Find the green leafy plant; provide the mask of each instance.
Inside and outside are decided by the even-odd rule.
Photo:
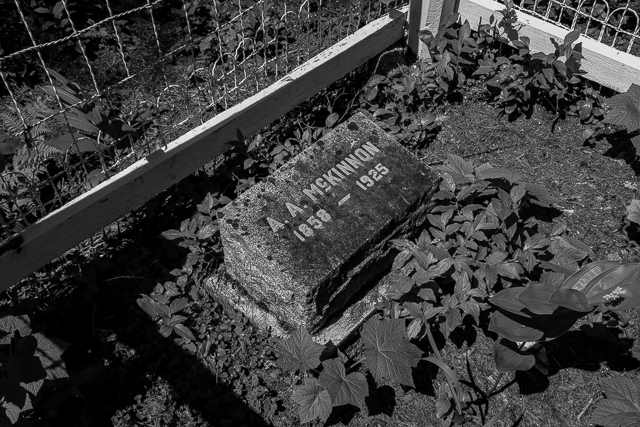
[[[601,385],[606,398],[600,401],[597,405],[591,417],[591,423],[607,427],[616,427],[620,426],[629,427],[640,424],[640,378],[631,379],[619,376],[614,377],[602,380]]]
[[[605,110],[605,99],[599,92],[589,85],[589,83],[585,81],[585,87],[581,94],[585,97],[582,99],[577,101],[572,107],[577,113],[582,123],[587,124],[593,123],[604,118]],[[585,132],[589,132],[587,129]]]
[[[46,116],[42,111],[47,108],[41,100],[37,100],[22,107],[20,114],[12,111],[6,111],[0,114],[0,120],[3,130],[0,134],[0,172],[4,171],[7,165],[7,160],[12,159],[13,170],[21,172],[32,178],[40,169],[44,160],[61,150],[47,144],[47,137],[51,135],[52,131],[43,120]],[[23,132],[27,127],[27,134]]]
[[[610,98],[605,99],[604,102],[608,110],[601,122],[623,127],[631,137],[631,141],[636,151],[636,156],[640,155],[640,135],[636,134],[640,126],[640,86],[633,82],[627,91],[616,95]],[[593,129],[586,129],[583,136],[586,140],[592,137],[603,128],[600,124]]]
[[[438,352],[436,357],[422,357],[422,351],[407,339],[404,319],[380,319],[373,317],[362,326],[361,336],[364,347],[364,358],[353,362],[339,350],[336,358],[322,358],[325,347],[314,342],[308,332],[303,327],[296,330],[285,340],[279,342],[277,349],[278,358],[277,363],[284,369],[294,374],[299,373],[301,377],[301,382],[293,387],[291,400],[298,405],[298,414],[302,423],[307,423],[319,419],[325,422],[334,407],[348,404],[364,409],[369,390],[365,375],[355,369],[363,366],[376,382],[390,381],[409,387],[415,387],[412,371],[421,359],[435,364],[442,369],[448,381],[440,386],[441,398],[436,405],[438,416],[443,418],[447,426],[453,422],[462,423],[466,420],[471,420],[471,403],[478,399],[473,392],[463,391],[455,373],[445,365]],[[494,426],[504,414],[504,410],[483,426],[488,427]]]
[[[441,97],[450,95],[466,82],[468,72],[476,63],[474,56],[476,47],[471,37],[471,30],[469,22],[465,21],[463,25],[458,25],[459,15],[458,13],[447,16],[440,30],[435,35],[429,30],[419,31],[420,39],[429,49],[432,56],[433,64],[427,70],[431,69],[435,71],[435,82],[440,88],[434,94],[436,100]]]
[[[220,251],[219,245],[213,237],[218,231],[217,219],[215,216],[217,209],[230,201],[230,199],[224,196],[215,197],[210,193],[207,194],[200,204],[196,205],[197,212],[190,218],[183,220],[180,225],[179,229],[172,229],[164,231],[161,235],[163,239],[176,241],[179,247],[186,248],[189,252],[186,256],[181,270],[186,274],[198,273],[206,269],[206,261],[210,262],[211,255]]]
[[[37,204],[40,193],[39,189],[47,185],[46,181],[48,168],[48,163],[59,163],[64,154],[57,148],[49,145],[46,142],[53,132],[43,119],[47,116],[41,110],[46,107],[41,100],[37,100],[24,106],[19,114],[10,110],[0,113],[0,173],[4,174],[0,182],[0,197],[5,202],[0,204],[5,221],[20,220],[22,214],[26,213],[35,217],[38,213],[38,208],[42,206],[42,198]],[[39,212],[43,216],[46,212]]]
[[[498,22],[492,16],[488,23],[480,23],[474,32],[467,21],[461,23],[458,14],[449,15],[436,35],[427,30],[420,33],[421,40],[428,46],[433,63],[417,65],[428,80],[427,86],[432,90],[430,97],[436,101],[446,96],[450,98],[457,93],[463,84],[476,84],[482,82],[491,100],[496,102],[507,116],[516,117],[521,114],[531,114],[535,103],[543,103],[562,116],[572,110],[587,124],[603,116],[603,97],[579,77],[584,72],[580,70],[581,54],[581,43],[573,45],[580,35],[577,31],[570,32],[561,43],[553,40],[555,48],[553,53],[530,52],[528,37],[520,37],[516,11],[509,0],[500,12],[502,16]]]
[[[429,226],[415,243],[407,240],[394,241],[400,251],[394,263],[396,278],[386,292],[391,301],[385,311],[388,316],[408,319],[407,334],[409,338],[427,336],[437,358],[427,359],[444,369],[430,327],[436,326],[445,339],[468,318],[479,327],[497,334],[494,344],[493,355],[498,373],[532,369],[544,348],[533,344],[556,338],[569,330],[579,318],[589,315],[593,323],[624,321],[624,310],[640,305],[640,264],[621,264],[614,261],[598,261],[579,266],[594,254],[585,244],[566,235],[566,224],[557,224],[548,237],[537,233],[531,216],[534,206],[547,207],[556,202],[543,187],[527,182],[523,174],[486,165],[476,167],[457,156],[449,156],[449,162],[438,169],[442,179],[440,190],[434,197],[437,204],[428,218]],[[450,421],[461,420],[464,407],[454,373],[450,373],[449,389],[441,398],[441,415],[448,415]],[[489,325],[482,323],[483,312],[489,313]]]
[[[124,154],[124,150],[130,149],[134,141],[140,138],[141,134],[149,124],[147,120],[151,113],[150,111],[140,114],[134,113],[130,119],[126,120],[118,117],[109,109],[104,101],[94,97],[95,94],[89,91],[83,91],[79,85],[68,80],[56,71],[49,69],[50,74],[58,81],[55,87],[50,85],[43,86],[41,90],[54,99],[59,98],[65,110],[65,114],[55,114],[54,119],[66,126],[70,127],[72,131],[48,140],[47,144],[64,151],[68,151],[72,153],[91,152],[104,150],[109,146],[115,146],[116,150],[121,151],[117,154]],[[47,109],[42,112],[51,114],[55,111]]]
[[[70,376],[61,356],[68,346],[66,342],[32,330],[30,317],[25,314],[14,315],[4,312],[0,318],[0,357],[2,361],[0,382],[2,389],[1,401],[4,410],[0,417],[5,425],[15,424],[30,425],[29,415],[34,409],[46,407],[50,409],[69,396],[82,396],[81,387],[101,372],[101,364],[91,365],[79,372]]]
[[[530,114],[535,103],[543,101],[556,112],[565,111],[577,96],[575,86],[581,83],[580,79],[581,43],[572,46],[579,36],[579,32],[573,31],[567,34],[561,44],[554,40],[555,52],[548,54],[539,52],[535,53],[530,52],[528,38],[519,36],[517,30],[510,28],[507,32],[510,44],[519,50],[508,57],[501,56],[497,57],[492,53],[487,53],[479,62],[480,67],[473,74],[490,77],[485,82],[492,97],[498,100],[500,106],[507,115]],[[503,15],[515,14],[514,10],[505,10]]]
[[[390,380],[410,387],[414,386],[411,369],[416,367],[422,352],[406,339],[403,320],[393,319],[380,320],[373,318],[365,323],[361,332],[365,349],[365,358],[352,364],[342,352],[336,357],[320,361],[324,346],[314,343],[307,331],[301,327],[286,340],[279,342],[277,347],[278,363],[283,369],[293,373],[300,372],[303,376],[303,383],[294,387],[291,398],[298,406],[298,412],[301,422],[306,423],[318,419],[325,421],[331,413],[333,407],[350,404],[362,409],[365,407],[365,399],[368,395],[368,384],[364,374],[353,370],[363,363],[376,381]]]
[[[591,314],[593,320],[601,322],[604,312],[611,310],[617,312],[640,305],[640,264],[635,263],[621,265],[617,262],[604,260],[590,263],[571,275],[558,286],[554,284],[530,283],[523,287],[514,287],[500,291],[491,298],[490,302],[499,308],[492,314],[489,330],[498,333],[502,338],[494,343],[494,356],[499,373],[514,370],[527,370],[535,365],[535,356],[522,350],[524,344],[554,339],[568,331],[579,318]]]

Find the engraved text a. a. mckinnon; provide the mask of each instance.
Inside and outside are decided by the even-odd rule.
[[[357,149],[351,154],[347,156],[340,162],[323,174],[312,183],[309,188],[304,189],[303,193],[315,203],[318,203],[318,197],[322,196],[330,190],[331,186],[335,186],[341,182],[347,176],[353,173],[366,162],[371,161],[376,154],[381,151],[370,142],[367,142]]]

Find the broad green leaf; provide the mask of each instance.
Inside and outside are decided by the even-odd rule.
[[[460,306],[464,313],[472,316],[476,323],[476,325],[480,325],[480,311],[481,311],[479,303],[473,300],[464,301]]]
[[[528,286],[518,295],[517,300],[525,306],[529,310],[534,313],[542,315],[551,315],[559,306],[559,304],[549,302],[551,297],[557,289],[555,286],[539,283],[537,284],[533,284]]]
[[[186,316],[179,315],[175,315],[173,316],[172,316],[168,324],[171,326],[174,326],[183,322],[188,319]]]
[[[159,301],[156,305],[157,311],[160,316],[164,318],[169,319],[171,316],[171,311],[167,305],[163,302],[166,302],[167,300],[166,296],[163,296],[166,298],[161,302]]]
[[[376,380],[390,379],[401,384],[414,387],[411,368],[416,367],[422,352],[405,338],[405,330],[404,319],[386,319],[382,321],[372,317],[364,326],[361,335],[365,347],[366,365]]]
[[[640,86],[633,82],[626,93],[619,94],[607,99],[605,102],[611,109],[606,115],[603,120],[604,122],[621,126],[625,126],[629,133],[634,131],[640,128]]]
[[[437,261],[441,261],[445,259],[450,257],[450,255],[446,250],[434,245],[428,245],[426,249],[428,251],[435,257]]]
[[[505,277],[516,280],[520,280],[520,274],[524,272],[520,264],[513,262],[508,263],[499,263],[494,266],[493,267],[499,275]]]
[[[443,178],[440,185],[441,189],[455,194],[456,186],[455,182],[450,173],[443,172],[442,174],[442,178]]]
[[[512,341],[521,342],[525,341],[526,342],[539,341],[545,334],[534,326],[537,322],[522,316],[517,316],[510,313],[508,317],[504,312],[498,311],[492,313],[489,328],[489,330],[499,334]]]
[[[366,85],[367,87],[371,87],[376,86],[381,83],[386,79],[386,77],[382,75],[373,75],[369,80]]]
[[[469,274],[466,272],[462,272],[455,281],[454,292],[459,301],[463,301],[468,293],[471,289],[471,284],[469,278]]]
[[[329,115],[325,121],[325,123],[326,127],[331,128],[333,127],[338,120],[339,119],[339,115],[338,114],[334,112]]]
[[[495,250],[490,253],[485,260],[486,263],[490,265],[494,265],[502,262],[507,258],[508,254],[508,253],[497,250]]]
[[[77,130],[88,133],[93,135],[97,135],[99,133],[100,129],[93,124],[83,113],[79,112],[69,111],[63,115],[55,116],[54,115],[54,119]]]
[[[580,31],[574,30],[566,34],[564,40],[564,44],[569,46],[573,44],[576,40],[577,41],[580,35]]]
[[[68,133],[63,135],[43,141],[48,145],[63,151],[68,151],[75,154],[82,152],[93,152],[102,150],[107,147],[103,144],[99,143],[95,140],[84,135],[77,133],[72,134]]]
[[[70,89],[66,89],[60,86],[56,86],[55,89],[50,85],[42,86],[41,89],[46,93],[52,97],[56,99],[56,93],[65,104],[69,105],[74,105],[80,103],[81,101]]]
[[[519,184],[515,186],[510,190],[510,196],[513,202],[516,203],[518,202],[525,196],[526,192],[526,185],[524,184]]]
[[[488,163],[484,163],[476,167],[475,170],[476,175],[477,175],[486,170],[494,168],[493,167],[492,165]]]
[[[42,387],[44,383],[44,378],[28,383],[22,382],[20,384],[23,388],[34,396],[37,396]]]
[[[64,360],[61,358],[62,354],[70,344],[57,338],[50,338],[41,333],[36,333],[32,335],[38,340],[38,346],[35,354],[40,360],[49,380],[68,377]]]
[[[564,277],[569,276],[575,272],[575,270],[572,270],[564,266],[554,263],[557,262],[562,261],[562,259],[558,259],[554,258],[555,262],[541,261],[541,265],[546,269],[551,270],[556,273],[560,274]]]
[[[601,383],[606,399],[599,401],[590,419],[591,423],[606,426],[634,427],[640,425],[640,376],[632,380],[619,375],[615,377],[603,379]]]
[[[385,294],[389,297],[393,299],[400,299],[413,288],[414,282],[414,278],[412,278],[400,273],[391,273],[389,277],[389,284],[386,289]]]
[[[309,423],[316,419],[320,419],[324,423],[331,413],[332,409],[331,399],[328,391],[319,385],[315,377],[305,378],[305,385],[296,386],[291,397],[292,401],[298,404],[298,414],[302,423]]]
[[[333,406],[338,406],[347,404],[351,404],[361,409],[365,409],[365,400],[368,395],[368,384],[364,375],[358,371],[347,375],[343,363],[336,359],[330,359],[322,363],[323,369],[319,377],[319,382],[328,392]]]
[[[448,307],[445,312],[445,322],[440,323],[440,330],[447,339],[449,336],[457,327],[461,325],[463,320],[462,315],[457,307]]]
[[[181,297],[183,298],[179,298],[172,300],[169,306],[171,313],[176,313],[184,309],[188,304],[188,298],[186,297]]]
[[[539,282],[551,285],[560,288],[561,284],[565,281],[567,274],[559,272],[553,271],[544,271],[540,277]]]
[[[412,254],[408,249],[404,249],[395,256],[391,270],[394,271],[398,270],[405,266],[406,263],[411,259],[413,255]]]
[[[143,309],[154,321],[157,316],[158,318],[158,311],[156,306],[156,302],[148,295],[142,295],[142,298],[138,298],[136,301],[142,310]]]
[[[445,393],[439,393],[438,401],[437,399],[436,404],[436,418],[441,419],[451,410],[453,406],[453,402],[451,398]],[[444,384],[446,383],[441,383]]]
[[[553,237],[550,251],[555,252],[562,248],[568,248],[573,250],[583,255],[589,255],[593,258],[595,255],[591,248],[584,243],[577,239],[564,235]]]
[[[173,331],[173,327],[166,324],[164,324],[160,327],[159,331],[160,335],[165,338],[168,338],[171,334]]]
[[[640,305],[640,263],[632,263],[628,264],[624,264],[606,271],[588,283],[584,290],[589,304],[596,305],[615,300],[617,296],[624,298],[613,305],[617,309],[627,309]]]
[[[459,37],[461,41],[465,41],[471,35],[471,31],[470,24],[468,20],[465,20],[464,24],[460,27],[459,32]]]
[[[542,185],[530,183],[526,183],[527,190],[528,194],[532,197],[531,202],[535,204],[539,205],[543,207],[549,207],[553,204],[559,203],[560,201],[549,194],[547,189]]]
[[[616,286],[620,283],[632,277],[636,273],[637,273],[640,267],[640,263],[618,264],[618,265],[604,270],[598,275],[587,283],[582,290],[590,301],[594,296],[610,289]]]
[[[305,371],[316,368],[320,363],[320,356],[324,348],[323,346],[314,342],[306,329],[301,326],[285,340],[279,340],[276,351],[278,355],[277,361],[281,368],[292,372],[301,371]]]
[[[13,333],[14,331],[18,331],[22,337],[25,337],[31,333],[30,320],[28,315],[20,315],[16,316],[12,315],[7,315],[0,318],[0,331],[3,331],[9,334]]]
[[[505,310],[518,315],[523,315],[522,311],[526,308],[522,303],[517,300],[517,297],[527,288],[523,287],[513,287],[502,290],[489,299],[489,302]]]
[[[442,307],[435,307],[430,303],[424,300],[421,304],[412,302],[406,302],[402,305],[409,313],[412,318],[422,320],[424,324],[427,324],[430,319],[434,317],[442,311]],[[430,288],[429,291],[433,292]]]
[[[504,373],[514,371],[526,371],[532,368],[535,364],[535,356],[525,351],[519,350],[515,342],[502,338],[501,338],[494,342],[493,349],[493,356],[496,366],[496,370],[501,373]]]
[[[187,339],[191,341],[195,341],[196,339],[190,329],[182,324],[181,325],[180,323],[173,326],[175,332],[183,338]]]
[[[627,211],[627,219],[632,222],[635,222],[636,224],[640,224],[640,200],[635,200],[635,199],[631,201],[631,203],[626,207]]]
[[[472,163],[465,161],[462,157],[452,154],[448,154],[447,157],[449,161],[446,165],[442,166],[439,170],[449,173],[457,185],[465,183],[473,183],[475,180],[474,171]]]
[[[4,401],[2,405],[5,408],[6,414],[10,419],[13,425],[18,421],[22,408],[28,409],[31,405],[29,397],[26,391],[20,383],[10,378],[5,377],[5,378],[0,379],[0,388],[3,392],[3,399]],[[2,425],[7,426],[6,422]]]
[[[407,327],[406,332],[408,338],[411,339],[417,338],[424,325],[424,321],[419,318],[413,318]]]
[[[588,303],[586,296],[580,291],[573,289],[557,289],[553,294],[549,300],[549,302],[574,311],[581,312],[591,312],[593,309]]]

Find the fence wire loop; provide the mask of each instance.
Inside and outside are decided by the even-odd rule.
[[[195,3],[183,0],[177,10],[163,0],[141,0],[140,5],[126,9],[111,0],[96,2],[93,8],[76,9],[73,2],[61,0],[51,10],[14,0],[16,21],[6,22],[17,34],[23,33],[29,45],[8,44],[0,54],[0,96],[4,101],[0,106],[0,209],[0,240],[28,226],[158,149],[185,132],[263,89],[326,48],[382,14],[386,7],[381,0],[354,0],[346,2],[321,0],[236,0]],[[36,85],[27,86],[14,73],[15,65],[35,67]]]

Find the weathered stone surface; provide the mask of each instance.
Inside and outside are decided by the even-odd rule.
[[[250,297],[242,287],[222,270],[205,279],[205,288],[217,299],[226,303],[232,308],[241,312],[262,329],[268,330],[274,335],[286,338],[291,331],[290,326],[283,323],[262,304]],[[374,287],[367,289],[364,295],[359,298],[355,298],[345,309],[332,316],[317,333],[312,336],[313,340],[321,344],[331,341],[338,346],[353,333],[359,325],[363,323],[375,310],[375,306],[384,299],[384,295],[390,284],[390,276],[385,276]]]
[[[303,325],[312,332],[318,332],[331,316],[343,310],[355,298],[371,294],[371,288],[389,267],[395,255],[390,240],[410,233],[423,223],[431,206],[430,200],[436,186],[436,178],[421,162],[361,113],[357,115],[297,156],[264,181],[252,187],[218,213],[220,230],[224,248],[226,271],[246,293],[243,298],[276,320],[285,330]]]

